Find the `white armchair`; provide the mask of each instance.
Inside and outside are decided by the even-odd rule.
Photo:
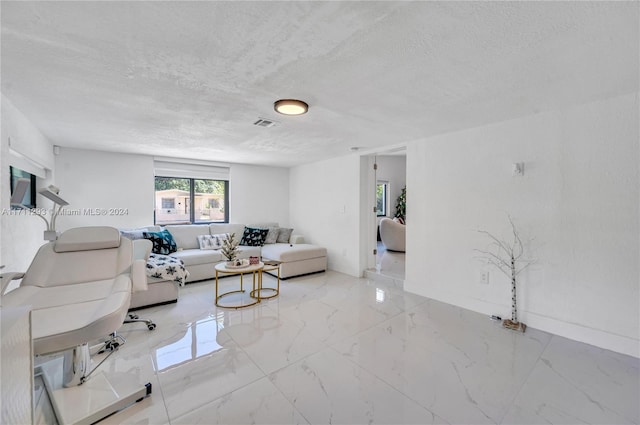
[[[394,221],[388,218],[383,218],[380,222],[380,237],[387,250],[394,251],[405,252],[406,238],[406,227],[405,225]]]

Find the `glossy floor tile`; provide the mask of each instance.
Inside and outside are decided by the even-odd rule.
[[[398,282],[350,277],[335,271],[283,281],[280,296],[242,310],[215,308],[213,281],[198,282],[180,289],[180,300],[175,304],[139,310],[138,315],[155,320],[157,329],[149,332],[143,324],[127,324],[120,331],[128,341],[100,367],[104,370],[136,377],[141,383],[152,382],[152,396],[106,419],[103,423],[160,424],[522,424],[560,423],[639,424],[639,360],[528,328],[525,334],[509,331],[480,314],[404,292]],[[224,285],[234,285],[232,277]]]
[[[382,242],[378,241],[377,244],[376,267],[365,271],[365,276],[366,276],[380,280],[386,280],[391,283],[402,284],[405,278],[405,252],[388,251]]]

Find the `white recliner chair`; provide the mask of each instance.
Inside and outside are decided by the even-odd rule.
[[[405,252],[406,240],[406,226],[391,219],[387,218],[383,218],[380,222],[380,237],[387,250],[394,251]]]
[[[133,290],[146,290],[146,261],[140,259],[134,260],[134,242],[121,236],[117,229],[109,227],[83,227],[71,229],[61,234],[57,240],[46,244],[40,248],[26,273],[11,273],[2,275],[1,306],[31,305],[33,352],[37,355],[64,352],[62,386],[53,391],[52,402],[60,423],[92,423],[145,397],[151,393],[151,384],[140,385],[133,389],[129,382],[125,387],[109,381],[104,373],[92,375],[89,342],[111,335],[109,350],[114,350],[120,344],[113,339],[125,320]],[[21,279],[20,285],[15,289],[4,294],[9,282],[15,279]]]

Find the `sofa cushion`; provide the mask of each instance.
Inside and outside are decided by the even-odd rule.
[[[120,230],[121,236],[126,237],[129,239],[134,240],[144,239],[144,232],[148,230],[144,230],[140,229],[141,230],[122,231],[124,230]]]
[[[243,258],[248,258],[251,256],[255,256],[260,257],[261,255],[261,247],[257,246],[243,246],[239,245],[238,248],[238,258],[245,259]],[[227,259],[222,258],[225,260]]]
[[[303,260],[320,257],[326,257],[327,253],[326,248],[321,247],[309,244],[296,244],[294,245],[277,243],[263,246],[262,249],[262,254],[263,258],[285,262],[290,262]]]
[[[205,250],[215,250],[223,248],[223,242],[229,238],[229,233],[224,234],[208,235],[199,235],[198,237],[199,245],[200,249]]]
[[[213,234],[234,233],[235,235],[235,240],[238,241],[240,240],[243,234],[245,226],[244,224],[224,223],[209,223],[210,234],[215,235]]]
[[[278,228],[279,226],[279,224],[275,222],[264,222],[262,223],[251,223],[246,225],[247,227],[260,228],[267,228],[274,227]]]
[[[268,229],[259,228],[245,227],[241,241],[239,245],[252,246],[261,246],[263,245],[268,232]]]
[[[166,230],[158,232],[143,232],[143,237],[151,241],[153,245],[151,251],[156,254],[160,254],[167,255],[177,250],[176,242],[173,238],[172,234]]]
[[[172,234],[178,248],[187,249],[199,249],[199,245],[197,237],[204,234],[211,234],[208,225],[194,225],[168,225],[164,227]],[[226,233],[224,232],[216,232],[219,233]]]
[[[122,236],[132,240],[144,239],[143,232],[158,232],[164,230],[159,226],[146,226],[148,227],[126,228],[120,228],[119,230]]]
[[[212,275],[215,263],[225,260],[219,250],[211,250],[189,249],[172,253],[171,256],[182,260],[186,266],[198,265],[211,263]]]
[[[289,243],[289,240],[293,230],[292,228],[280,228],[278,233],[277,242],[278,243]]]

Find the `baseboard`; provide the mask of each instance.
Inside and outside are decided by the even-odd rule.
[[[133,307],[135,308],[131,308],[127,311],[135,311],[148,308],[165,305],[176,303],[177,303],[178,299],[174,299],[176,300],[173,300],[162,302],[147,305],[143,306]]]
[[[523,312],[522,319],[528,326],[570,339],[578,341],[634,357],[640,358],[640,340],[627,337],[573,323],[566,322],[529,312]]]
[[[280,281],[285,281],[294,278],[312,275],[322,273],[323,273],[327,270],[318,270],[320,271],[316,271],[292,276],[284,277],[280,277]],[[275,274],[271,272],[267,272],[265,271],[264,273],[277,278],[277,274]]]
[[[519,310],[518,319],[530,327],[573,340],[634,357],[640,358],[640,340],[616,334],[574,323],[567,322],[527,311]],[[420,295],[486,315],[501,314],[507,307],[481,300],[469,298],[461,298],[452,293],[426,294],[417,293]]]

